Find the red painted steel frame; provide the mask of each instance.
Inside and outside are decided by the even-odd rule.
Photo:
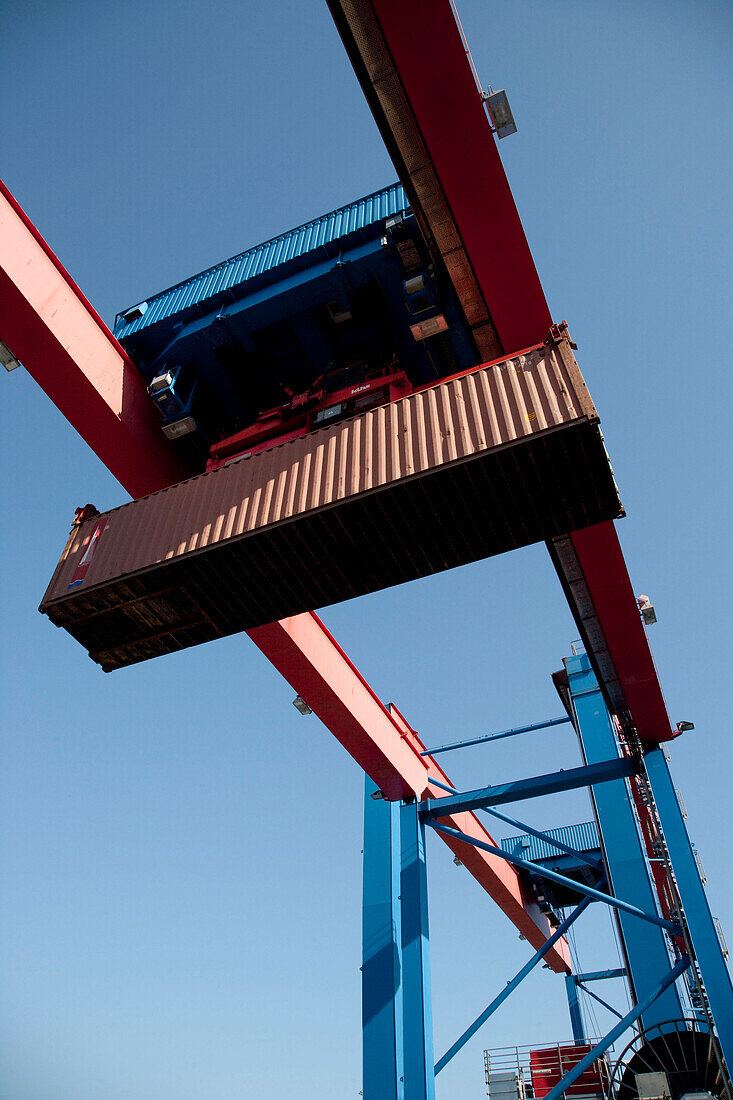
[[[371,12],[375,20],[363,20],[363,26],[379,29],[347,42],[356,69],[391,153],[399,161],[401,151],[423,142],[443,192],[446,207],[459,230],[464,249],[497,332],[507,355],[544,339],[551,322],[548,308],[496,145],[489,133],[487,121],[449,0],[422,0],[417,10],[411,0],[328,0],[341,32],[345,25],[356,26],[365,12]],[[666,741],[674,736],[614,525],[608,522],[570,536],[634,725],[644,742]],[[379,98],[366,73],[370,66],[373,72],[395,69],[415,123],[400,115],[391,122],[377,105]],[[401,97],[391,88],[387,93],[397,104]]]
[[[68,420],[134,498],[182,480],[189,473],[175,449],[162,435],[160,417],[147,396],[145,385],[135,366],[0,180],[0,337]]]
[[[385,707],[316,615],[310,612],[247,632],[252,640],[390,799],[425,794],[438,799],[446,793],[428,783],[431,776],[445,783],[451,782],[433,758],[419,756],[426,747],[395,706]],[[517,872],[503,860],[464,843],[440,836],[534,947],[539,948],[553,931],[538,906],[524,895]],[[494,843],[477,816],[469,812],[455,815],[451,823],[474,838]],[[565,973],[570,966],[567,944],[561,939],[545,958],[554,972]]]
[[[146,415],[150,405],[141,380],[129,359],[4,186],[0,198],[0,298],[2,338],[82,435],[128,492],[137,496],[180,480],[181,472],[170,460],[159,421]],[[387,710],[314,613],[305,613],[249,632],[251,639],[390,799],[430,794],[440,798],[441,791],[429,788],[429,773],[448,781],[433,760],[420,758],[422,743],[406,724]],[[548,922],[531,901],[525,901],[515,869],[488,854],[451,841],[467,867],[533,946],[540,947],[552,932]],[[547,955],[548,964],[558,973],[570,969],[566,944],[560,941]],[[488,834],[473,814],[464,814],[456,827],[483,840]]]
[[[412,0],[372,0],[371,5],[378,21],[469,258],[504,350],[507,354],[545,339],[552,320],[501,160],[467,58],[449,0],[422,0],[417,8]]]
[[[641,739],[646,742],[665,741],[674,736],[649,645],[614,524],[607,522],[574,532],[571,539],[620,682],[633,723]]]

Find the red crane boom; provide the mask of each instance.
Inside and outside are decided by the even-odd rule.
[[[449,0],[425,0],[417,10],[408,0],[327,0],[356,73],[436,261],[445,265],[476,341],[479,356],[512,354],[543,339],[551,322],[546,300]],[[557,541],[550,551],[609,708],[626,724],[633,724],[643,742],[663,742],[674,735],[613,522],[606,522]]]
[[[135,497],[175,483],[185,476],[161,430],[137,370],[6,188],[0,184],[0,336],[129,493]],[[433,759],[419,756],[424,746],[407,724],[384,706],[314,613],[305,613],[249,632],[251,639],[389,798],[440,796],[440,789],[429,787],[430,774],[444,783],[448,779]],[[516,871],[507,862],[447,838],[450,849],[459,851],[468,869],[534,947],[539,948],[553,931],[546,917],[525,894]],[[560,940],[545,957],[553,970],[562,973],[570,967],[566,943]],[[490,836],[474,814],[462,814],[455,827],[490,843]]]

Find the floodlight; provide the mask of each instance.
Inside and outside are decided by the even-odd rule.
[[[17,368],[21,365],[19,362],[6,345],[0,340],[0,361],[7,371],[9,372]]]
[[[196,431],[197,427],[195,419],[191,416],[187,416],[182,419],[163,426],[163,431],[165,435],[169,440],[173,440],[182,436]]]
[[[302,698],[299,694],[293,701],[293,704],[300,714],[304,716],[311,714],[312,710]]]
[[[485,104],[498,139],[501,139],[517,132],[517,129],[505,90],[493,91],[490,87],[488,92],[482,94],[482,99]]]
[[[644,623],[648,626],[657,622],[655,610],[648,596],[644,595],[640,595],[637,599],[637,603]]]

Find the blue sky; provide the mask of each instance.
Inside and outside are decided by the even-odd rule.
[[[361,775],[329,733],[291,707],[292,692],[243,636],[105,676],[73,641],[36,612],[78,504],[114,507],[125,495],[23,370],[2,378],[3,559],[0,574],[4,615],[2,812],[3,1100],[268,1100],[292,1093],[309,1100],[357,1096],[360,1085]],[[482,80],[507,89],[520,130],[500,148],[553,314],[568,319],[603,428],[627,513],[619,529],[635,588],[651,595],[660,618],[650,637],[673,720],[692,719],[698,728],[672,746],[672,765],[706,869],[711,905],[732,939],[730,837],[730,389],[730,12],[723,3],[463,3],[459,7]],[[103,317],[238,251],[393,181],[394,174],[324,4],[38,2],[5,4],[0,50],[5,76],[1,107],[3,178]],[[431,744],[559,714],[550,679],[576,632],[543,547],[534,547],[324,611],[326,623],[384,700],[394,700]],[[441,1053],[528,957],[513,928],[436,840],[429,853],[436,1050]],[[568,1038],[563,982],[541,970],[439,1078],[439,1100],[476,1100],[483,1095],[482,1047]],[[562,728],[445,758],[456,784],[498,781],[578,763],[572,735]],[[594,907],[576,934],[584,967],[616,965],[607,915]],[[588,819],[589,803],[578,794],[552,798],[525,811],[539,827]]]

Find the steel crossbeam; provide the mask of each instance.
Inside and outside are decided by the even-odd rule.
[[[434,756],[442,753],[489,742],[516,736],[529,732],[533,732],[555,726],[569,724],[572,720],[567,714],[560,717],[507,730],[447,744],[428,749],[422,754],[426,756],[430,755]]]
[[[421,811],[428,817],[441,819],[464,810],[480,809],[579,788],[632,776],[638,773],[638,767],[632,758],[619,758],[585,766],[483,788],[433,800],[427,799],[421,806]]]

